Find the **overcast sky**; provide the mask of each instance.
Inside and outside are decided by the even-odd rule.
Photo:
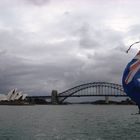
[[[56,89],[60,92],[77,85],[90,82],[104,81],[109,82],[117,83],[121,84],[121,80],[122,74],[126,65],[133,57],[137,53],[139,46],[136,44],[128,54],[124,53],[131,43],[140,39],[140,0],[62,0],[1,0],[0,3],[0,92],[4,93],[14,88],[17,88],[29,94],[49,94],[52,89]]]

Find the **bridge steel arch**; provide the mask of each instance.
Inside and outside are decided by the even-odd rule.
[[[90,83],[79,85],[77,86],[67,90],[58,94],[59,102],[60,103],[61,103],[69,97],[74,97],[89,96],[123,96],[121,97],[125,96],[123,97],[127,96],[123,89],[122,85],[117,84],[113,83],[103,82],[92,82],[94,83]],[[87,93],[84,93],[84,95],[76,94],[79,92],[86,89],[90,89],[90,88],[94,88],[94,90],[95,92],[91,94],[88,93],[88,91],[88,90],[86,91]]]

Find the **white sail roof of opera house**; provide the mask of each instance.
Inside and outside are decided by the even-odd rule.
[[[21,90],[20,92],[18,91],[16,90],[18,89],[14,89],[10,91],[7,95],[5,94],[0,94],[0,101],[11,101],[20,100],[24,100],[26,98],[27,94],[23,94]]]

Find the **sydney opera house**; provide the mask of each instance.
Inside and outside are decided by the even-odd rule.
[[[6,95],[4,94],[0,94],[0,103],[8,103],[6,104],[11,103],[20,103],[24,101],[27,95],[28,94],[24,94],[20,91],[19,93],[17,90],[18,89],[14,89],[12,90]]]

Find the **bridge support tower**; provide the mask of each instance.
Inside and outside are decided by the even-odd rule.
[[[51,99],[52,104],[55,105],[59,104],[58,95],[58,94],[57,90],[52,90],[52,94]]]
[[[105,96],[105,103],[108,104],[109,102],[109,96]]]

